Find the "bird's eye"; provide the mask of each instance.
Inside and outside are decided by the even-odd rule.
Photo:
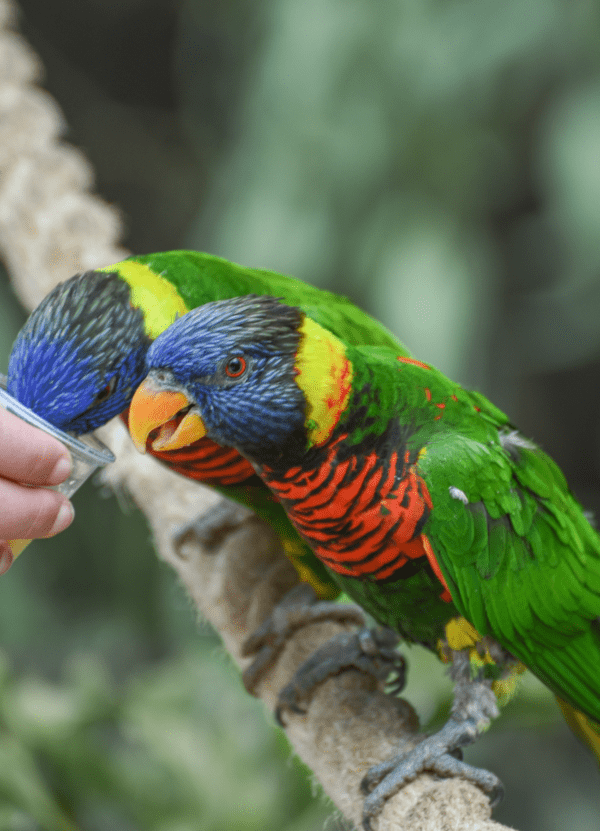
[[[115,374],[111,379],[107,385],[99,392],[94,400],[94,404],[99,404],[108,399],[113,392],[117,382],[117,377]]]
[[[232,378],[237,378],[244,374],[247,366],[246,360],[240,356],[233,356],[228,359],[225,366],[225,371],[226,375]]]

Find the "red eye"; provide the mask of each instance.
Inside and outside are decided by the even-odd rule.
[[[247,364],[244,358],[240,356],[236,356],[229,359],[225,367],[225,372],[229,377],[236,378],[241,376],[245,372]]]
[[[97,395],[94,401],[94,404],[100,403],[109,398],[112,394],[116,385],[117,380],[117,376],[113,376],[113,378],[109,382],[106,387],[101,390]]]

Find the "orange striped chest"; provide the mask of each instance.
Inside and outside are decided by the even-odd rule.
[[[432,502],[425,483],[417,471],[416,460],[407,449],[401,457],[395,450],[382,458],[374,452],[364,455],[351,455],[341,459],[337,448],[346,436],[340,436],[326,451],[318,466],[310,470],[294,467],[281,476],[265,466],[260,475],[281,501],[292,522],[317,555],[327,566],[340,575],[381,580],[399,577],[403,567],[421,557],[428,557],[422,530],[432,508]]]

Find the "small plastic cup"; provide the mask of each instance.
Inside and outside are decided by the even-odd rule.
[[[73,460],[73,470],[65,482],[48,488],[59,491],[70,498],[97,469],[115,460],[114,454],[92,433],[87,434],[76,438],[58,429],[19,402],[6,391],[6,377],[0,374],[0,406],[32,425],[55,437],[67,447]],[[27,539],[8,540],[12,554],[8,563],[0,560],[0,574],[4,573],[31,541]]]

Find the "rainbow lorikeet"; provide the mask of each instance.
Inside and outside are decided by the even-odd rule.
[[[396,346],[402,348],[391,334],[346,299],[277,273],[241,267],[218,257],[194,251],[174,251],[127,258],[122,262],[75,276],[54,288],[32,313],[15,341],[9,360],[8,391],[55,426],[78,435],[94,430],[121,413],[127,422],[127,409],[134,391],[145,374],[145,355],[152,341],[179,316],[204,303],[251,293],[272,293],[304,309],[326,328],[349,342]],[[276,499],[256,475],[250,463],[231,448],[222,448],[204,437],[182,450],[161,450],[156,443],[152,453],[177,472],[219,489],[224,495],[253,509],[274,528],[303,580],[309,581],[320,597],[334,597],[339,591],[308,547],[299,538]]]
[[[598,754],[600,717],[600,539],[568,487],[561,470],[540,448],[517,432],[506,416],[481,394],[464,390],[433,367],[389,345],[355,345],[325,329],[311,314],[271,296],[249,296],[207,304],[180,319],[155,340],[147,354],[148,375],[132,400],[129,431],[142,452],[151,433],[160,447],[178,448],[192,438],[206,437],[240,452],[277,496],[297,530],[342,588],[378,621],[407,639],[441,651],[456,667],[457,690],[452,717],[440,733],[419,745],[411,755],[371,769],[366,780],[365,821],[367,825],[391,793],[422,769],[469,777],[490,792],[499,784],[492,774],[474,769],[451,755],[455,746],[469,743],[495,713],[491,687],[512,675],[519,659],[557,695],[570,723]],[[460,660],[468,646],[469,661]]]

